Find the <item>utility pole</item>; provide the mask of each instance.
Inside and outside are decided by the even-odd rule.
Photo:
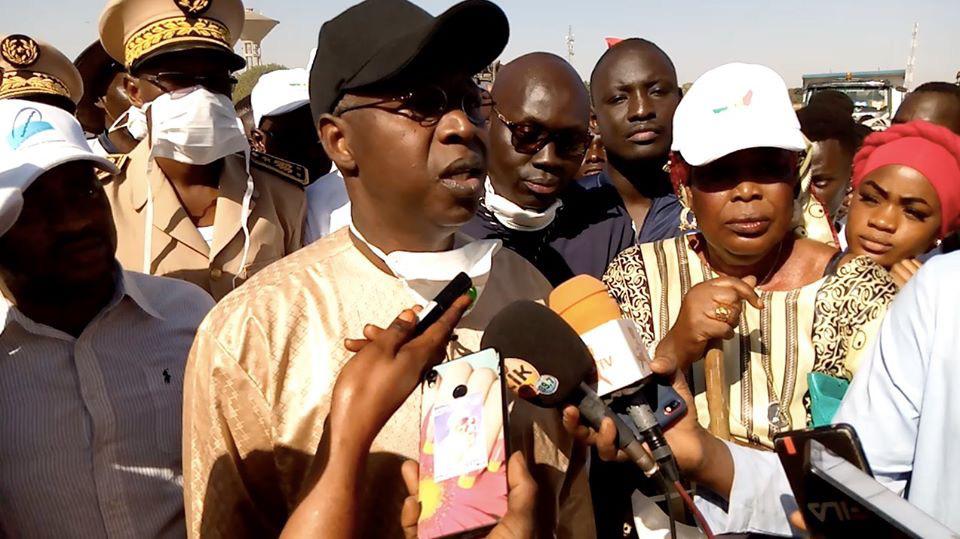
[[[566,45],[567,45],[568,62],[572,64],[573,62],[573,58],[575,54],[574,49],[575,37],[571,26],[568,27],[568,33],[565,38]]]
[[[912,91],[915,76],[916,60],[918,41],[919,23],[915,22],[912,35],[911,51],[907,61],[905,80],[904,85],[908,91]]]

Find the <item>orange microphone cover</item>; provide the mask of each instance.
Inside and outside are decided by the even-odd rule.
[[[549,297],[549,307],[558,314],[579,334],[583,334],[609,321],[621,318],[621,312],[615,300],[609,295],[607,287],[599,280],[589,275],[581,275],[573,278],[555,288]]]

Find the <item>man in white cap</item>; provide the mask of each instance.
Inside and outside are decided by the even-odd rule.
[[[115,259],[116,232],[109,204],[96,171],[117,172],[112,162],[91,152],[77,120],[59,108],[20,100],[4,100],[0,102],[0,282],[5,296],[0,301],[0,394],[4,395],[0,412],[0,527],[6,535],[29,537],[181,537],[185,534],[182,498],[181,425],[183,370],[196,329],[214,301],[197,286],[176,280],[123,271]]]
[[[261,77],[251,93],[253,127],[250,137],[253,149],[303,166],[308,170],[311,184],[306,187],[307,214],[304,226],[304,244],[308,244],[333,232],[349,225],[349,200],[343,179],[337,170],[330,172],[331,161],[324,151],[314,126],[310,107],[308,85],[308,73],[304,68],[272,71]]]

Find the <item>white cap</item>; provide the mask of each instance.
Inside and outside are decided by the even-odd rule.
[[[309,75],[306,69],[299,68],[269,72],[261,76],[251,93],[251,105],[255,127],[259,127],[263,117],[272,116],[283,114],[309,104],[309,94],[308,85]]]
[[[75,118],[62,109],[34,102],[15,99],[0,100],[0,236],[6,233],[18,219],[23,205],[23,194],[38,177],[55,167],[74,161],[91,161],[95,166],[115,174],[119,171],[111,161],[92,152],[81,127]]]
[[[672,149],[680,153],[685,161],[693,166],[703,166],[729,154],[749,148],[770,147],[799,152],[805,149],[799,122],[792,105],[786,85],[780,75],[768,67],[753,64],[731,63],[710,70],[698,78],[675,110]]]

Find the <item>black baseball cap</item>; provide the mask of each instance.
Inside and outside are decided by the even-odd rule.
[[[407,0],[365,0],[325,23],[320,30],[316,57],[311,68],[309,88],[312,112],[315,120],[322,114],[332,112],[345,92],[402,80],[417,80],[437,74],[476,74],[497,58],[506,46],[509,36],[509,26],[505,13],[489,0],[464,0],[436,17]]]

